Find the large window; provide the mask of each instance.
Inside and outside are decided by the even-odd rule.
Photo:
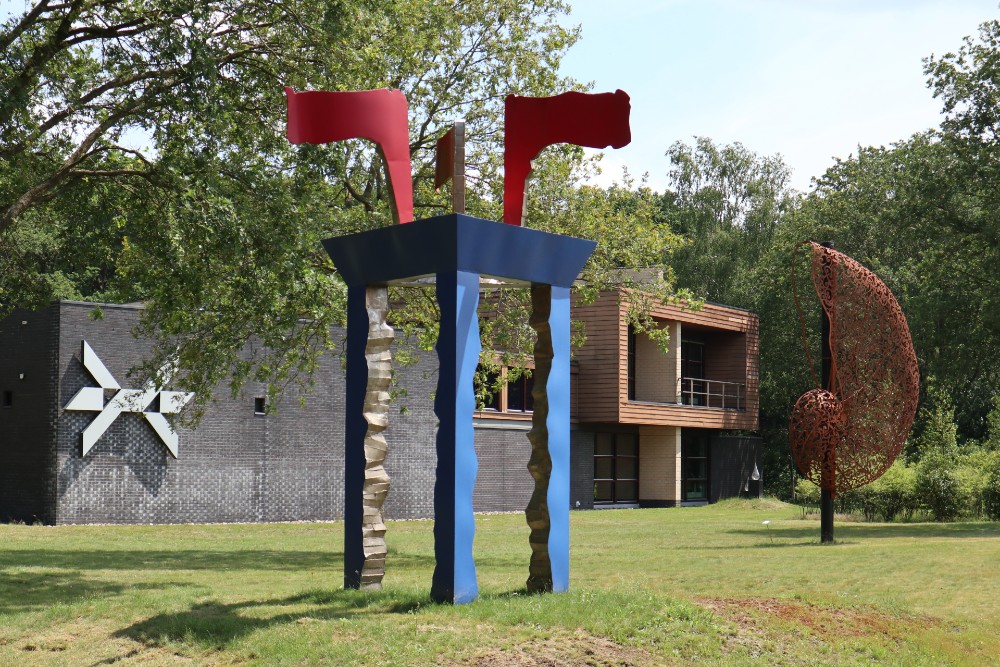
[[[686,502],[709,501],[709,444],[707,435],[684,433],[682,437],[682,501]]]
[[[638,502],[638,440],[636,435],[631,433],[597,433],[595,441],[594,472],[594,503],[599,504],[634,504]]]
[[[701,406],[707,405],[707,397],[706,384],[703,380],[705,376],[705,345],[701,342],[689,340],[682,340],[681,349],[681,366],[682,382],[681,387],[683,404]]]

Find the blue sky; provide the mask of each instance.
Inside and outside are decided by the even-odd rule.
[[[708,136],[720,144],[738,141],[759,154],[780,154],[793,169],[792,185],[806,191],[812,177],[821,175],[836,157],[846,158],[861,145],[886,145],[939,124],[941,106],[926,86],[922,58],[957,50],[965,35],[975,35],[980,22],[1000,17],[997,0],[838,0],[619,0],[569,0],[574,8],[568,22],[582,25],[582,38],[565,57],[561,72],[580,81],[593,81],[595,93],[622,88],[632,99],[632,145],[604,153],[602,184],[619,178],[623,164],[636,176],[648,172],[653,188],[663,189],[669,164],[663,152],[676,140],[690,142],[693,136]]]

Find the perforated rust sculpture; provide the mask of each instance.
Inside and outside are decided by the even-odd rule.
[[[792,412],[789,435],[794,459],[799,472],[831,495],[859,487],[874,481],[888,469],[902,449],[914,418],[918,399],[919,375],[917,362],[905,316],[891,292],[875,274],[849,257],[831,248],[809,242],[804,244],[811,250],[811,277],[829,324],[829,381],[825,389],[817,378],[807,344],[806,351],[817,387],[800,397]],[[805,343],[805,325],[803,319],[803,339]]]

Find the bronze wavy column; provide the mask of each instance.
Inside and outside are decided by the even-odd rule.
[[[548,502],[549,482],[552,470],[552,461],[549,450],[547,421],[549,412],[547,386],[553,358],[553,346],[549,318],[551,306],[551,286],[534,284],[531,288],[532,310],[529,321],[537,336],[534,348],[534,370],[532,427],[527,436],[533,449],[527,467],[534,481],[534,489],[525,513],[530,532],[529,541],[532,550],[526,587],[529,592],[548,592],[552,590],[552,570],[549,555],[549,544],[550,520]]]

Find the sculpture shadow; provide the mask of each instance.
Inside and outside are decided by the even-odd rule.
[[[149,646],[159,646],[168,641],[192,642],[206,646],[225,646],[253,632],[278,625],[323,620],[347,620],[360,615],[369,615],[374,611],[397,614],[411,613],[435,604],[426,593],[338,590],[314,590],[282,598],[225,603],[214,601],[201,602],[184,611],[158,614],[118,631],[112,636],[131,639]]]
[[[122,570],[252,570],[289,571],[339,566],[343,558],[342,551],[323,551],[244,550],[240,551],[188,550],[182,549],[160,550],[73,550],[21,549],[0,552],[0,570],[25,566],[59,569],[71,571]]]
[[[177,588],[192,587],[192,584],[180,581],[123,584],[115,582],[85,577],[80,570],[59,572],[45,571],[17,572],[4,573],[0,582],[0,615],[27,613],[41,611],[58,604],[68,604],[87,599],[112,597],[129,591],[140,590],[153,590],[168,586]]]

